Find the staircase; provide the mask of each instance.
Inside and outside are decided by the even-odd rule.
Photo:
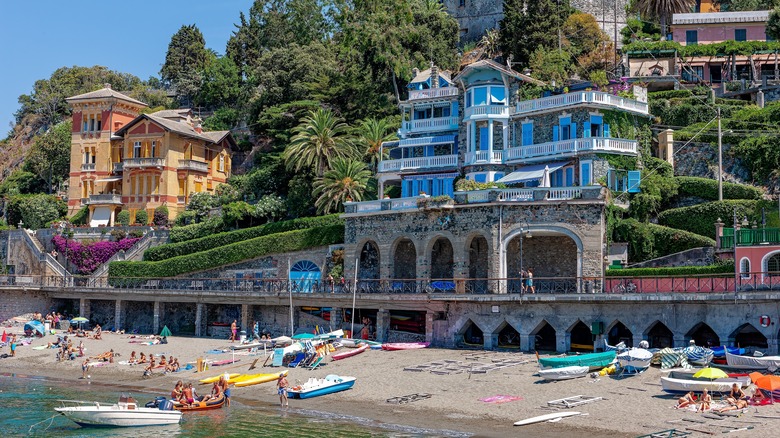
[[[23,240],[35,258],[41,262],[53,272],[57,275],[67,279],[71,278],[71,274],[52,255],[46,252],[44,247],[38,239],[26,230],[22,229],[20,230],[13,230],[10,232],[9,239],[18,240]]]
[[[150,230],[142,238],[126,251],[120,251],[115,254],[108,260],[97,268],[89,277],[89,286],[97,286],[104,282],[107,277],[110,263],[116,261],[141,261],[145,251],[152,247],[167,243],[169,235],[168,231],[160,230]]]

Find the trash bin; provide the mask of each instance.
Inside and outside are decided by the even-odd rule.
[[[245,330],[241,330],[240,333],[240,342],[243,343],[246,341],[246,332]]]
[[[49,321],[45,321],[44,324],[45,330],[45,334],[49,334],[51,329],[51,322]]]

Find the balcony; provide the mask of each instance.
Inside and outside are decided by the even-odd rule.
[[[459,128],[458,121],[458,117],[439,117],[437,118],[421,119],[401,122],[403,123],[399,131],[401,135],[415,133],[419,133],[443,131],[456,130]]]
[[[208,163],[189,159],[187,160],[178,160],[178,170],[188,170],[201,172],[208,173]]]
[[[103,205],[107,204],[120,205],[122,204],[121,195],[117,194],[93,194],[89,195],[88,202],[89,205]]]
[[[531,113],[562,109],[581,104],[588,104],[609,109],[619,109],[639,113],[643,115],[648,115],[648,104],[634,100],[620,97],[608,93],[593,91],[588,92],[581,92],[558,95],[532,100],[518,102],[515,109],[514,115],[527,115]]]
[[[744,228],[737,231],[737,246],[780,245],[780,228]],[[723,235],[719,238],[720,249],[733,249],[734,245],[734,228],[723,228]]]
[[[442,98],[454,96],[458,96],[459,92],[457,87],[440,87],[442,88],[437,88],[421,90],[409,90],[409,101],[417,100]]]
[[[503,151],[499,150],[500,151],[482,151],[470,152],[466,154],[465,159],[465,165],[490,164],[501,164],[503,161]]]
[[[445,155],[426,157],[420,157],[391,160],[384,160],[380,162],[378,172],[399,172],[416,170],[421,169],[433,168],[456,167],[458,160],[458,154]]]
[[[123,162],[115,162],[117,163],[113,163],[113,173],[121,173],[123,170]]]
[[[480,119],[503,118],[507,118],[509,115],[509,106],[503,105],[482,105],[478,106],[473,106],[465,109],[464,114],[464,120],[469,119]]]
[[[124,169],[139,168],[154,167],[163,168],[165,163],[165,158],[128,158],[124,160],[123,165]]]
[[[399,198],[379,200],[359,202],[351,202],[345,203],[345,211],[348,213],[364,213],[382,211],[393,210],[397,211],[399,210],[418,209],[418,199],[421,197],[407,197],[405,198]]]
[[[591,137],[589,138],[573,139],[516,147],[509,148],[504,155],[505,162],[514,162],[523,161],[527,162],[538,161],[575,156],[584,152],[603,152],[623,154],[636,154],[638,146],[637,141],[620,139],[597,137]]]
[[[83,163],[81,166],[81,171],[95,171],[96,169],[96,167],[95,163]]]

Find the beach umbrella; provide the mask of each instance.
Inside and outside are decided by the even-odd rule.
[[[707,367],[700,370],[693,375],[694,378],[705,378],[711,381],[720,378],[727,378],[728,374],[721,370],[717,368]]]
[[[751,372],[749,375],[751,382],[755,383],[755,382],[760,378],[765,376],[761,373],[756,371],[757,372]]]
[[[167,337],[173,335],[167,326],[168,325],[165,325],[160,334],[160,336]]]
[[[293,336],[292,339],[311,339],[315,337],[315,335],[310,333],[301,333]]]
[[[0,338],[0,342],[4,343],[8,342],[8,339],[6,331],[4,329],[2,336],[2,338]]]
[[[774,375],[764,375],[753,382],[757,388],[765,390],[770,392],[770,396],[773,402],[776,391],[780,390],[780,376]]]
[[[87,318],[79,316],[70,320],[71,324],[74,323],[78,323],[80,328],[81,326],[81,324],[89,321]]]

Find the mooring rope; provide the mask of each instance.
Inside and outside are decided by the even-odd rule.
[[[55,414],[55,415],[51,417],[31,425],[28,431],[28,434],[31,434],[34,427],[38,425],[47,421],[50,421],[49,425],[41,432],[44,432],[50,428],[53,423],[54,418],[58,417],[61,414]]]

